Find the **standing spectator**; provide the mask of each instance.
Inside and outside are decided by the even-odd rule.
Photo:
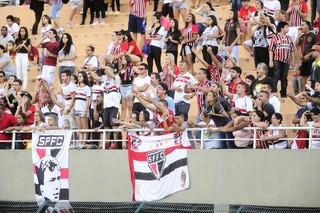
[[[178,48],[180,40],[181,34],[181,30],[180,32],[178,22],[176,19],[172,19],[170,22],[170,28],[164,41],[166,44],[166,53],[170,53],[173,54],[174,58],[174,63],[177,64],[178,56]]]
[[[25,113],[27,117],[27,125],[29,126],[33,124],[34,122],[34,116],[36,109],[34,105],[33,106],[31,102],[32,100],[32,96],[27,92],[22,92],[21,94],[21,98],[18,102],[18,106],[15,115],[16,116],[21,112]]]
[[[256,97],[259,92],[260,92],[262,88],[262,84],[266,84],[267,83],[271,85],[272,85],[272,91],[273,93],[277,91],[274,85],[274,82],[272,78],[270,77],[268,77],[268,67],[267,65],[263,63],[259,63],[256,69],[257,74],[256,78],[257,77],[252,83],[250,86],[250,88],[248,93],[252,98]]]
[[[302,86],[306,85],[308,77],[312,74],[311,73],[312,63],[314,62],[314,58],[312,56],[312,46],[316,44],[318,40],[317,41],[317,37],[311,30],[310,32],[311,27],[311,23],[308,21],[304,20],[301,24],[301,30],[298,31],[298,37],[296,43],[296,47],[302,46],[301,47],[301,57],[297,57],[302,59],[301,65],[299,69],[300,70],[300,74],[302,77]]]
[[[54,22],[54,27],[59,33],[64,31],[64,29],[60,27],[60,20],[59,22],[60,15],[60,11],[63,5],[63,4],[62,0],[52,0],[50,14],[50,19],[51,17],[53,24]]]
[[[96,98],[93,102],[92,106],[93,110],[92,123],[92,128],[96,131],[93,133],[92,134],[92,140],[94,140],[92,144],[96,146],[97,148],[99,145],[99,141],[101,137],[100,136],[100,132],[97,132],[99,129],[103,129],[103,113],[104,115],[103,98],[104,94],[102,90],[101,92],[100,92],[96,94]]]
[[[2,26],[1,29],[0,40],[0,44],[4,46],[6,46],[9,41],[14,41],[14,38],[9,34],[8,33],[7,27],[6,26]]]
[[[30,49],[31,49],[29,53],[28,54],[29,66],[36,66],[40,65],[40,57],[39,52],[37,48],[31,45]]]
[[[94,5],[96,18],[95,22],[90,25],[98,25],[99,23],[103,25],[103,24],[107,23],[105,22],[106,20],[106,12],[104,2],[104,0],[94,0]],[[99,20],[99,18],[100,19],[100,23]],[[100,18],[101,17],[101,20]]]
[[[147,31],[148,38],[147,39],[151,40],[150,44],[151,52],[148,56],[147,60],[149,68],[148,71],[149,76],[153,71],[153,59],[155,62],[157,67],[158,73],[162,73],[161,61],[161,57],[162,49],[161,51],[162,43],[162,39],[164,35],[164,27],[161,26],[160,21],[160,17],[156,15],[152,15],[152,25]]]
[[[12,114],[6,113],[5,112],[5,106],[2,104],[0,104],[0,129],[1,131],[9,127],[11,127],[17,125],[17,123],[16,119]],[[12,134],[4,133],[0,133],[0,149],[11,149]]]
[[[311,0],[311,19],[312,21],[316,19],[316,16],[317,12],[320,13],[320,1],[318,0]]]
[[[8,101],[8,105],[11,112],[14,116],[17,110],[18,104],[21,98],[22,89],[21,91],[22,83],[23,82],[19,79],[15,79],[13,82],[13,91],[10,95],[9,94],[7,99]]]
[[[172,20],[174,18],[173,11],[173,7],[172,9],[173,4],[173,0],[165,0],[163,1],[162,12],[161,12],[163,16],[167,17],[168,13],[169,14],[169,18]]]
[[[198,34],[198,28],[196,24],[195,14],[189,13],[187,16],[186,21],[186,25],[184,29],[183,28],[182,33],[181,42],[182,40],[181,54],[182,58],[188,62],[188,64],[191,74],[193,74],[193,65],[195,61],[195,58],[192,51],[192,47],[195,46],[195,41],[197,40]]]
[[[120,120],[125,120],[126,118],[127,113],[128,111],[129,117],[130,118],[131,118],[133,102],[133,96],[131,93],[134,76],[138,71],[137,67],[132,65],[131,58],[129,55],[124,55],[121,59],[122,67],[121,65],[122,68],[119,73],[120,78],[121,80],[121,84],[120,88],[122,100],[121,103],[121,115]]]
[[[23,85],[22,90],[26,90],[27,89],[28,79],[28,68],[29,62],[28,57],[28,53],[31,49],[31,45],[30,40],[28,37],[28,31],[26,27],[21,27],[19,31],[17,39],[15,41],[15,47],[14,51],[17,53],[15,63],[16,61],[16,69],[17,77],[23,81]]]
[[[7,44],[6,48],[7,52],[7,54],[11,57],[11,61],[15,68],[16,68],[15,65],[16,56],[16,52],[14,51],[15,47],[14,48],[15,44],[14,41],[9,41]]]
[[[293,67],[294,63],[294,53],[295,49],[294,44],[290,36],[286,35],[289,31],[289,26],[287,22],[280,22],[277,27],[277,34],[272,37],[269,47],[269,67],[273,68],[274,74],[274,85],[277,85],[278,81],[281,80],[281,90],[280,92],[281,98],[286,98],[287,90],[288,79],[288,74],[290,63]]]
[[[49,31],[52,27],[51,23],[51,18],[47,15],[43,15],[42,18],[42,25],[40,33],[41,31],[41,37],[45,39],[44,40],[43,43],[48,42],[50,41],[49,37],[48,39]],[[41,57],[40,62],[41,66],[43,66],[44,60],[44,49],[42,49],[41,53]]]
[[[95,119],[94,116],[94,108],[95,104],[98,105],[96,103],[103,104],[103,101],[97,99],[102,98],[103,100],[104,94],[104,90],[103,86],[100,81],[100,80],[96,78],[100,73],[99,74],[96,72],[89,72],[91,78],[93,82],[93,86],[92,84],[91,89],[92,96],[91,94],[90,112],[90,117],[92,130],[93,129],[99,126],[100,126],[101,123],[98,125],[99,124],[95,121],[98,121],[98,119]],[[101,97],[97,97],[100,93]],[[91,77],[91,75],[94,75],[94,77]],[[102,109],[103,111],[103,107],[102,105]],[[96,135],[97,137],[97,132]],[[99,121],[101,122],[103,121]],[[96,136],[95,138],[97,138]],[[92,136],[93,138],[93,135]]]
[[[139,92],[139,94],[144,95],[146,95],[146,92],[151,84],[151,79],[149,75],[148,74],[148,65],[144,63],[140,63],[140,64],[138,67],[138,76],[134,78],[132,89],[131,93],[135,93]],[[139,98],[134,98],[134,101],[132,111],[137,111],[139,112],[146,109],[140,102],[138,99]]]
[[[253,111],[253,103],[251,98],[247,96],[247,92],[248,86],[245,82],[240,82],[239,84],[238,82],[236,89],[236,93],[233,97],[233,101],[235,104],[235,109],[236,111],[240,111],[242,114],[247,115],[251,114]]]
[[[269,149],[284,149],[288,147],[288,140],[283,138],[287,138],[287,130],[268,130],[265,134],[260,137],[261,140],[267,142],[269,146]],[[271,123],[269,127],[285,127],[282,123],[283,118],[281,114],[279,113],[274,113],[272,116]]]
[[[140,39],[140,43],[138,46],[141,48],[145,40],[146,25],[147,11],[147,2],[144,0],[130,0],[130,4],[131,10],[129,16],[128,26],[128,30],[132,33],[133,40],[137,41],[138,39],[137,34],[140,34],[141,38]]]
[[[75,72],[76,65],[75,64],[75,60],[77,57],[75,45],[73,43],[71,35],[68,33],[64,33],[60,41],[59,46],[58,59],[57,59],[59,63],[59,74],[60,84],[61,82],[61,74],[63,70],[69,70],[73,75]]]
[[[48,42],[44,42],[44,41],[46,37],[43,38],[39,45],[35,46],[38,47],[45,48],[44,53],[44,61],[42,69],[42,78],[48,82],[49,83],[53,83],[55,70],[56,70],[57,60],[59,49],[59,44],[56,40],[57,32],[55,29],[50,29],[49,31],[48,38],[51,40]]]
[[[67,26],[71,26],[72,24],[72,20],[75,14],[77,9],[82,5],[84,0],[70,0],[71,8],[71,10],[67,24]]]
[[[206,27],[208,26],[207,19],[209,16],[213,16],[217,19],[216,13],[210,2],[206,2],[203,6],[199,8],[195,11],[196,13],[197,14],[202,16],[202,20],[198,22],[197,23],[199,34],[199,36],[202,36],[202,34]],[[216,25],[217,27],[217,24]]]
[[[43,10],[44,10],[44,1],[40,0],[42,1],[36,0],[31,0],[30,5],[30,9],[34,11],[35,17],[35,21],[32,28],[32,35],[37,35],[38,30],[38,26],[40,22]]]
[[[113,14],[116,15],[117,15],[121,14],[120,9],[120,0],[112,0],[111,6]],[[115,10],[115,9],[115,4],[116,2],[117,10]]]
[[[261,91],[265,91],[268,92],[269,96],[269,102],[274,108],[276,113],[280,113],[280,110],[281,106],[280,101],[278,97],[272,94],[272,85],[269,83],[263,83],[261,89]]]
[[[185,86],[189,84],[192,85],[196,85],[197,83],[196,79],[194,77],[189,71],[189,66],[188,61],[184,60],[181,60],[179,64],[180,74],[176,76],[176,78],[172,86],[172,90],[175,91],[174,98],[175,106],[175,110],[176,114],[180,112],[185,114],[185,120],[188,120],[188,114],[190,107],[190,96],[186,97]]]
[[[181,13],[181,16],[183,20],[184,24],[186,22],[187,10],[187,1],[185,0],[172,0],[173,5],[172,8],[173,6],[173,11],[174,19],[178,20],[179,22],[179,16]]]
[[[219,32],[220,30],[218,26],[216,25],[218,24],[216,19],[214,16],[210,15],[211,16],[208,16],[206,20],[207,22],[207,26],[203,32],[203,33],[199,40],[202,41],[202,51],[203,59],[210,65],[212,65],[212,59],[209,51],[208,50],[209,46],[210,47],[214,55],[217,55],[218,53],[218,44],[217,39],[219,36]]]
[[[168,109],[170,109],[173,113],[175,116],[175,106],[173,98],[172,99],[169,95],[168,97],[168,86],[163,82],[159,82],[158,86],[156,86],[156,97],[153,98],[155,101],[166,100],[168,104]]]
[[[301,22],[307,18],[308,11],[308,7],[306,3],[306,2],[298,0],[292,0],[292,2],[289,6],[289,7],[286,11],[286,12],[289,16],[289,23],[288,21],[289,27],[299,27],[301,26]]]
[[[90,9],[90,25],[93,24],[94,18],[95,7],[94,6],[94,0],[84,0],[83,9],[82,17],[82,21],[80,25],[85,25],[85,22],[87,14],[88,9]]]
[[[7,25],[6,25],[8,32],[8,34],[12,36],[13,38],[17,38],[20,27],[19,26],[15,21],[15,19],[12,15],[8,15],[6,18]]]
[[[14,75],[16,75],[16,69],[14,65],[12,63],[11,56],[6,53],[5,52],[5,47],[2,45],[0,45],[0,69],[4,71],[5,72],[7,76]]]
[[[229,19],[226,20],[226,23],[224,29],[225,33],[222,39],[221,44],[225,44],[227,51],[229,51],[234,58],[238,61],[238,53],[239,51],[238,42],[240,38],[240,26],[238,20],[238,13],[235,11],[230,9],[228,17]]]
[[[91,90],[89,86],[89,82],[86,71],[82,71],[78,73],[78,84],[76,88],[75,95],[74,112],[74,116],[76,119],[77,125],[79,129],[88,129],[89,119],[88,121],[89,115],[89,109],[91,93]],[[85,145],[84,141],[88,140],[88,133],[86,132],[79,132],[80,149],[81,148]]]
[[[244,33],[244,37],[246,37],[247,33],[251,33],[251,26],[249,23],[253,13],[257,10],[256,9],[254,6],[250,6],[249,2],[251,1],[249,0],[242,0],[242,7],[240,8],[239,15],[239,21],[241,32]]]
[[[275,33],[276,32],[276,28],[274,24],[273,19],[274,18],[266,16],[262,14],[260,16],[260,23],[252,32],[253,38],[254,58],[255,66],[257,67],[259,63],[263,62],[265,64],[269,64],[269,51],[268,49],[270,40]],[[269,69],[268,76],[273,77],[273,73],[272,69]]]
[[[172,85],[176,78],[180,73],[180,71],[174,61],[175,59],[173,54],[169,53],[167,53],[165,59],[165,63],[161,77],[162,82],[164,82],[168,87],[168,96],[171,96],[169,97],[174,98],[174,92],[172,89]]]
[[[97,71],[99,66],[98,59],[94,54],[95,48],[93,46],[89,45],[88,47],[87,45],[86,52],[86,58],[82,66],[83,69],[86,70]]]

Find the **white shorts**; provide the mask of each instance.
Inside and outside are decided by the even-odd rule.
[[[72,0],[70,1],[71,5],[71,9],[73,10],[77,8],[83,4],[83,0]]]
[[[57,67],[53,66],[44,65],[42,69],[42,77],[47,83],[51,83],[52,84],[54,80],[54,74],[56,70],[56,68]]]
[[[252,39],[251,39],[244,41],[243,45],[244,44],[252,48],[253,48],[253,44]]]

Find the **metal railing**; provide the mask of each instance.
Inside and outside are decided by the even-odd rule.
[[[100,140],[93,140],[89,139],[85,142],[98,142],[102,144],[102,149],[105,149],[106,143],[111,142],[116,142],[121,143],[127,140],[125,139],[118,139],[117,141],[113,140],[106,141],[106,133],[109,132],[149,132],[153,132],[151,133],[164,131],[164,129],[156,129],[128,129],[125,131],[121,129],[101,129],[97,132],[101,134]],[[292,131],[297,130],[307,130],[309,133],[309,138],[299,138],[303,140],[307,140],[310,148],[312,147],[312,140],[314,139],[310,133],[313,129],[318,129],[313,127],[269,127],[264,130],[288,130]],[[245,127],[244,130],[251,131],[253,132],[253,138],[237,138],[237,140],[251,140],[253,145],[253,149],[256,149],[257,145],[257,140],[259,140],[257,133],[257,131],[263,129],[256,127]],[[207,131],[207,128],[187,128],[186,131],[200,131],[201,138],[197,139],[189,138],[190,141],[200,141],[200,149],[204,149],[205,140],[210,140],[208,139],[204,139],[204,131]],[[8,141],[2,141],[0,142],[12,143],[11,148],[15,150],[15,143],[25,142],[26,141],[16,140],[16,134],[21,133],[31,133],[30,131],[26,132],[12,131],[12,140]],[[79,133],[98,133],[92,129],[88,129],[82,130],[76,129],[78,130],[58,130],[60,131],[70,131],[74,133],[74,134]],[[213,141],[217,140],[222,141],[230,141],[230,139],[222,139],[216,138],[218,139],[209,139]],[[48,130],[45,132],[56,132],[57,130]],[[80,140],[72,139],[72,142],[80,142]],[[283,138],[286,140],[292,140],[295,138]],[[0,132],[1,134],[5,132]]]

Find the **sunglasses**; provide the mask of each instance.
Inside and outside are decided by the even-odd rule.
[[[144,68],[138,68],[138,70],[144,70]]]
[[[5,77],[2,75],[0,75],[0,77]]]

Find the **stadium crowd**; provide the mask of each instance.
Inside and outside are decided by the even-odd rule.
[[[309,143],[295,140],[291,145],[287,139],[287,130],[267,130],[267,127],[284,127],[282,114],[280,112],[280,99],[289,97],[301,107],[292,122],[297,125],[316,127],[312,132],[299,131],[297,139],[312,133],[312,148],[320,148],[320,93],[320,52],[319,35],[320,18],[316,18],[320,11],[312,10],[312,20],[308,20],[308,8],[306,0],[291,0],[289,4],[282,5],[278,0],[255,1],[253,7],[249,0],[233,1],[224,26],[218,26],[218,16],[211,2],[193,1],[194,13],[188,12],[187,0],[164,0],[162,10],[158,12],[158,0],[154,1],[154,13],[146,26],[148,1],[142,0],[129,0],[131,10],[128,22],[128,28],[115,31],[105,53],[97,56],[93,44],[86,47],[86,57],[80,69],[76,68],[77,52],[71,35],[62,29],[57,15],[64,2],[60,0],[46,2],[30,0],[30,8],[35,12],[35,20],[31,34],[38,35],[38,25],[41,21],[41,42],[32,45],[27,27],[19,26],[19,20],[11,15],[6,17],[7,25],[1,27],[0,44],[0,136],[0,149],[11,149],[12,130],[18,131],[15,140],[28,140],[32,136],[25,131],[36,130],[40,131],[58,129],[95,129],[94,133],[79,132],[73,136],[80,142],[73,144],[71,148],[99,148],[99,142],[85,142],[90,139],[98,141],[103,137],[97,130],[102,129],[145,129],[164,128],[162,132],[130,131],[126,134],[159,135],[194,127],[206,127],[203,135],[205,149],[217,149],[252,148],[253,131],[244,130],[244,127],[259,127],[257,147],[263,149],[306,148]],[[85,24],[87,9],[91,10],[90,25],[106,24],[106,3],[113,3],[113,11],[120,13],[120,1],[86,0],[69,0],[72,7],[67,25],[72,25],[72,19],[77,8],[83,6],[83,16],[81,25]],[[239,45],[243,45],[254,60],[257,75],[242,76],[242,69],[238,64]],[[36,93],[32,96],[28,91],[28,66],[41,66],[41,74],[38,78]],[[122,134],[107,132],[106,137],[108,149],[126,148],[126,143],[113,142],[121,139]],[[196,98],[198,113],[196,119],[190,118],[190,107],[192,98]],[[296,70],[292,82],[294,94],[287,93],[289,70]],[[42,15],[44,2],[52,5],[50,15]],[[61,88],[53,88],[60,84],[54,81],[54,74],[58,72]],[[189,136],[200,142],[200,135],[197,131]],[[195,62],[203,64],[200,69],[193,68]],[[16,143],[16,149],[24,149],[23,143]],[[180,15],[184,23],[182,27],[178,22]],[[114,11],[114,2],[118,5],[118,11]],[[202,17],[196,21],[195,12]],[[219,1],[214,1],[215,6],[219,6]],[[61,95],[57,95],[54,91],[61,91]],[[278,92],[278,82],[282,85]]]

